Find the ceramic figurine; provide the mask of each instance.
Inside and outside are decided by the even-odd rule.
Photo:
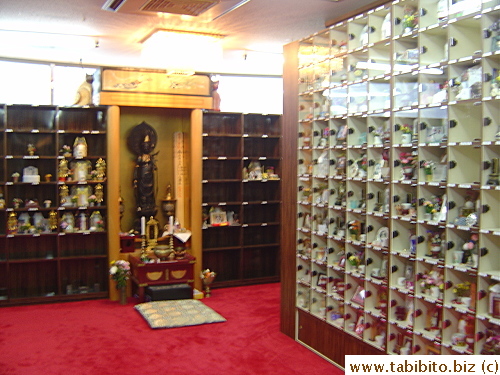
[[[89,74],[86,74],[85,81],[79,87],[75,96],[74,100],[73,105],[78,106],[88,106],[93,104],[93,88],[92,86],[94,79],[93,75]]]

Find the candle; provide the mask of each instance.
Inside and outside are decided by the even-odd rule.
[[[145,234],[145,218],[143,215],[141,218],[141,235],[144,236]]]
[[[170,216],[169,219],[169,233],[172,234],[173,232],[173,216]]]

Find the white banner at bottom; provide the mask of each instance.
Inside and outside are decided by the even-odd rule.
[[[345,355],[345,375],[368,374],[373,374],[398,375],[407,373],[416,374],[414,373],[434,375],[447,373],[458,374],[468,373],[488,375],[495,374],[500,374],[500,356],[476,355],[461,356],[451,355],[409,355],[405,356],[387,355]]]

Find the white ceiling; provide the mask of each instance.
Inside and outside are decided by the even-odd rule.
[[[162,68],[160,63],[143,62],[140,55],[142,39],[156,28],[196,31],[213,33],[225,35],[223,44],[226,56],[236,56],[243,59],[244,51],[257,51],[281,53],[283,45],[307,36],[323,29],[326,21],[334,19],[374,2],[374,0],[343,0],[339,2],[328,0],[251,0],[224,15],[223,12],[240,3],[240,0],[221,0],[221,3],[199,16],[184,20],[179,15],[152,13],[138,13],[114,12],[102,10],[105,0],[0,0],[0,57],[71,63],[102,65]],[[13,39],[5,30],[90,36],[99,42],[99,48],[62,48],[51,45],[51,41],[56,39],[55,35],[46,37],[43,42],[35,42],[32,37],[30,45],[24,45],[20,42],[10,43]]]

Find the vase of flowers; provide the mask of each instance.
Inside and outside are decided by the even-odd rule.
[[[373,130],[372,135],[373,133],[373,144],[375,145],[379,145],[383,144],[383,142],[382,137],[384,133],[384,129],[381,127],[376,128],[378,129]]]
[[[348,229],[350,234],[350,238],[353,240],[357,240],[359,239],[360,231],[360,225],[359,221],[355,220],[348,222]]]
[[[407,124],[403,125],[400,129],[401,131],[401,143],[403,144],[407,144],[412,142],[412,131],[411,127]]]
[[[457,303],[461,304],[465,302],[469,302],[468,298],[470,297],[470,291],[471,283],[468,281],[464,281],[466,282],[456,284],[454,288],[453,289],[453,293],[455,294]]]
[[[211,296],[211,291],[210,286],[213,282],[217,274],[209,269],[206,269],[201,272],[200,276],[202,280],[204,286],[205,296],[207,298]]]
[[[400,155],[400,161],[402,169],[403,177],[403,179],[407,180],[411,180],[413,178],[415,165],[416,165],[416,157],[410,152],[401,152]]]
[[[435,168],[435,163],[432,161],[424,161],[422,165],[422,166],[424,170],[425,178],[426,182],[429,182],[433,181],[433,172]]]
[[[436,212],[433,202],[429,201],[431,200],[428,200],[424,201],[423,205],[425,212],[424,216],[424,220],[431,220],[433,213]]]
[[[126,290],[127,282],[130,276],[130,262],[123,260],[115,260],[110,263],[110,268],[109,272],[113,280],[115,280],[117,289],[120,293],[120,304],[124,305],[127,303],[126,296]]]
[[[434,269],[426,273],[423,274],[420,280],[420,286],[423,294],[429,295],[434,298],[440,298],[441,294],[444,289],[444,279],[442,274]]]
[[[29,156],[33,156],[34,155],[36,151],[36,148],[33,143],[32,145],[31,143],[27,145],[27,151]]]
[[[418,14],[416,10],[412,7],[408,6],[406,6],[404,10],[404,15],[402,21],[403,33],[407,33],[412,31],[417,27],[418,23]]]
[[[438,232],[429,231],[428,234],[428,238],[429,256],[435,259],[439,259],[441,257],[442,249],[442,241],[441,234]]]
[[[63,145],[59,152],[60,152],[60,154],[66,158],[71,158],[72,156],[72,150],[70,146],[68,145]]]

